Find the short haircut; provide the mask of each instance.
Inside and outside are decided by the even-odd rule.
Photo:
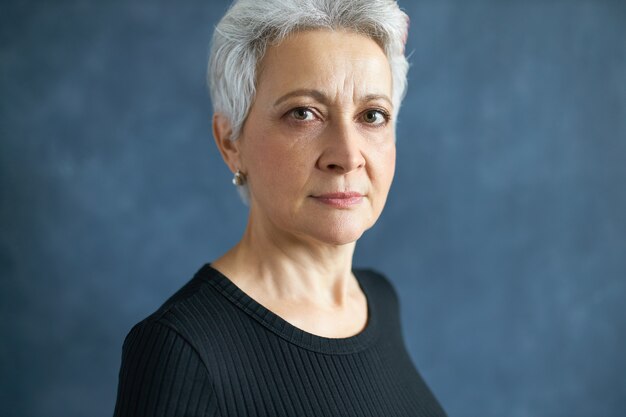
[[[408,16],[402,11],[394,0],[239,0],[234,2],[218,24],[213,35],[207,74],[207,79],[214,111],[222,114],[229,119],[232,131],[231,140],[238,139],[255,96],[258,65],[264,54],[268,45],[278,43],[293,32],[312,29],[348,30],[369,37],[378,43],[384,51],[390,64],[392,76],[394,119],[397,114],[406,90],[408,62],[404,54],[404,48],[407,37],[409,21]]]

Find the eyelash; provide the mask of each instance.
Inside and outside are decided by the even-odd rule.
[[[387,125],[389,122],[391,117],[387,111],[379,108],[370,108],[361,113],[360,116],[361,118],[365,115],[371,112],[376,112],[382,116],[384,120],[380,123],[365,123],[368,125],[375,127],[379,127]],[[311,120],[299,119],[294,116],[295,113],[299,111],[306,111],[315,116],[314,112],[311,108],[307,107],[298,107],[290,110],[287,114],[299,123],[306,123],[311,122]]]
[[[298,107],[293,109],[288,112],[288,115],[292,116],[293,118],[294,119],[300,122],[305,122],[309,121],[307,120],[300,119],[295,117],[295,113],[301,111],[305,111],[309,113],[314,116],[315,116],[313,110],[307,107]]]
[[[361,118],[362,117],[368,113],[372,112],[376,112],[382,116],[384,120],[380,123],[366,123],[375,126],[382,126],[386,125],[389,121],[390,120],[390,116],[388,112],[382,109],[377,108],[373,108],[367,110],[361,114]]]

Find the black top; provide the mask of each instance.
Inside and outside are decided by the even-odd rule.
[[[391,283],[382,275],[371,270],[352,270],[367,299],[368,319],[366,327],[359,334],[346,338],[325,338],[299,329],[258,303],[217,270],[206,263],[191,280],[170,298],[155,312],[132,328],[123,344],[115,417],[197,416],[338,417],[364,416],[381,417],[437,417],[446,415],[414,366],[405,348],[400,322],[398,297]]]

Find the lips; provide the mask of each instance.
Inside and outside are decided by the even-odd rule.
[[[319,202],[332,207],[343,209],[350,208],[359,204],[362,202],[364,196],[361,193],[348,191],[349,192],[339,192],[327,193],[319,195],[313,196],[314,199]]]
[[[364,196],[361,193],[357,192],[334,192],[332,193],[328,193],[315,196],[313,197],[318,198],[343,199],[346,199],[360,197]]]

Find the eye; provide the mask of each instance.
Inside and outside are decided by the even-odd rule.
[[[300,107],[294,109],[290,111],[290,115],[295,119],[297,120],[304,121],[313,120],[315,116],[313,112],[308,108],[304,107]]]
[[[383,125],[387,123],[389,119],[389,117],[387,113],[383,111],[376,109],[370,109],[363,113],[362,118],[367,124],[374,125]]]

